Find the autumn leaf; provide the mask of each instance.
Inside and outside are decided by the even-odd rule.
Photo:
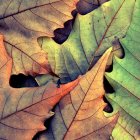
[[[52,39],[56,42],[60,44],[61,44],[65,41],[66,41],[73,28],[73,24],[75,20],[75,18],[77,14],[78,13],[83,15],[88,13],[95,9],[96,9],[102,4],[107,1],[109,0],[79,0],[76,5],[76,9],[72,12],[73,17],[74,18],[68,21],[64,24],[64,28],[59,28],[54,31],[55,37]]]
[[[113,0],[106,2],[108,0],[80,0],[77,6],[79,13],[76,17],[72,31],[67,40],[61,44],[60,42],[57,43],[54,37],[54,30],[57,28],[63,28],[65,22],[72,18],[71,12],[75,9],[78,0],[50,0],[44,1],[40,0],[36,1],[9,0],[9,1],[0,0],[0,33],[5,35],[3,43],[3,36],[0,36],[0,125],[0,139],[13,140],[29,140],[33,139],[48,140],[73,140],[77,139],[84,140],[140,140],[140,93],[140,53],[140,43],[139,39],[140,25],[140,0]],[[9,81],[11,73],[22,73],[27,75],[46,74],[46,75],[36,77],[37,83],[43,85],[39,87],[27,88],[13,88],[9,86]],[[105,82],[109,82],[115,92],[105,94]],[[48,120],[51,125],[45,126],[44,121],[54,115],[51,109],[59,102],[55,109],[55,116]],[[105,70],[112,62],[113,57],[113,70],[109,73],[105,73]],[[112,105],[113,112],[108,113],[104,110],[108,107],[106,102]],[[114,56],[114,51],[118,56],[125,57],[121,59]],[[55,77],[49,73],[56,74],[61,78]],[[38,131],[43,131],[38,135],[34,136]],[[70,34],[64,29],[62,33]],[[105,74],[107,81],[103,82]],[[81,74],[81,78],[74,81]],[[63,85],[60,84],[68,82],[70,83]],[[112,46],[116,46],[110,49],[107,49]],[[102,4],[98,9],[95,8]],[[119,48],[123,48],[121,52]],[[64,95],[64,99],[60,100]],[[47,131],[44,131],[47,126]],[[4,42],[6,46],[5,51]],[[124,54],[122,53],[124,48]]]
[[[88,140],[92,140],[94,137],[94,140],[98,140],[100,139],[105,140],[109,139],[110,135],[115,124],[117,119],[117,115],[112,116],[114,117],[106,118],[103,111],[103,110],[106,105],[106,104],[103,100],[104,93],[103,82],[103,78],[106,65],[108,59],[112,49],[110,48],[102,57],[98,62],[93,68],[93,69],[85,74],[80,80],[79,84],[70,93],[63,98],[57,106],[55,110],[55,115],[51,122],[50,127],[47,131],[47,133],[43,135],[42,135],[40,139],[47,140],[73,140],[77,139]]]
[[[56,73],[61,78],[61,82],[65,83],[75,79],[79,76],[78,75],[84,74],[88,71],[89,67],[93,65],[99,58],[104,52],[105,50],[111,46],[112,46],[112,42],[117,38],[122,38],[126,33],[127,29],[128,29],[131,22],[132,15],[133,9],[134,11],[135,0],[128,1],[128,0],[112,0],[110,1],[105,3],[100,7],[89,14],[83,15],[78,14],[72,31],[68,39],[64,43],[60,45],[53,41],[53,39],[49,38],[43,38],[42,49],[48,53],[48,60],[54,73]]]
[[[44,122],[46,118],[48,118],[54,114],[50,111],[53,107],[62,97],[68,93],[78,84],[78,80],[72,82],[64,85],[61,85],[60,88],[57,88],[57,85],[51,82],[44,86],[31,88],[13,88],[9,86],[9,79],[11,74],[12,64],[12,59],[8,56],[3,43],[3,36],[0,36],[0,55],[1,53],[0,62],[0,139],[7,140],[31,140],[36,133],[37,132],[45,129]]]
[[[51,72],[50,66],[49,66],[47,58],[47,54],[42,51],[37,41],[38,37],[43,36],[53,37],[54,35],[54,30],[58,28],[62,28],[65,26],[62,24],[72,18],[71,12],[75,9],[77,0],[50,0],[44,1],[40,0],[34,1],[10,0],[6,1],[4,0],[0,0],[0,33],[4,35],[5,37],[4,41],[9,55],[13,58],[13,66],[12,73],[15,74],[21,73],[26,74],[34,75],[40,73],[46,73]]]
[[[119,112],[119,118],[115,127],[112,133],[112,139],[123,140],[139,140],[140,138],[140,52],[140,41],[139,37],[140,27],[140,0],[137,0],[135,4],[135,9],[133,13],[133,16],[131,24],[125,38],[120,40],[125,52],[125,57],[122,59],[117,58],[119,57],[114,57],[113,64],[113,71],[109,73],[106,73],[106,77],[113,88],[114,88],[115,92],[111,94],[107,94],[106,96],[112,105],[114,110],[114,113]]]

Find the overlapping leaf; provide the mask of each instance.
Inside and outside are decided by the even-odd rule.
[[[13,57],[14,61],[8,56],[4,48],[1,35],[0,38],[0,88],[0,139],[16,140],[14,139],[31,140],[36,132],[44,129],[43,121],[54,114],[50,111],[56,103],[66,94],[70,91],[70,94],[66,95],[56,107],[55,111],[57,115],[52,119],[48,131],[39,139],[52,140],[73,140],[77,139],[84,140],[97,140],[101,139],[106,140],[110,139],[121,140],[140,140],[140,93],[140,73],[139,75],[140,67],[140,43],[139,39],[140,27],[140,0],[112,0],[106,3],[96,10],[84,16],[78,15],[75,22],[74,27],[67,41],[60,45],[56,43],[51,39],[43,37],[40,41],[42,47],[49,55],[49,62],[54,72],[60,76],[62,82],[67,82],[77,78],[78,75],[86,73],[80,80],[79,85],[77,80],[69,84],[63,85],[58,89],[56,84],[48,82],[48,84],[40,87],[30,88],[14,89],[9,86],[9,79],[13,63],[13,72],[18,73],[20,72],[28,74],[45,73],[50,70],[45,53],[40,49],[37,43],[37,38],[41,36],[53,36],[53,30],[60,27],[54,23],[62,25],[67,20],[71,18],[71,12],[75,6],[71,5],[74,1],[59,0],[49,1],[43,1],[39,0],[35,2],[11,0],[8,1],[0,0],[1,4],[0,21],[0,32],[5,33],[5,42],[8,53]],[[125,52],[125,57],[122,59],[115,57],[113,64],[113,71],[106,74],[106,77],[115,90],[115,93],[105,95],[113,107],[114,112],[110,114],[106,114],[103,110],[106,105],[103,100],[104,93],[103,82],[103,77],[106,65],[111,52],[111,48],[106,52],[96,64],[91,71],[87,72],[88,68],[93,65],[106,49],[112,45],[117,38],[122,38],[126,33],[126,37],[120,40]],[[59,16],[55,18],[51,18],[56,11],[61,13],[63,17]],[[52,11],[50,15],[45,14],[45,10]],[[69,9],[68,14],[64,12],[65,6]],[[91,0],[82,0],[83,4]],[[60,22],[59,18],[64,20]],[[92,1],[96,3],[100,1]],[[21,20],[26,18],[29,20]],[[52,19],[56,21],[48,21]],[[52,79],[50,75],[47,76]],[[48,19],[46,23],[46,18]],[[72,90],[75,86],[76,88]]]
[[[72,31],[67,41],[60,45],[56,43],[50,38],[44,38],[42,47],[48,54],[48,59],[50,63],[52,70],[60,77],[62,82],[67,82],[77,78],[78,75],[83,74],[86,72],[90,65],[97,61],[101,54],[102,55],[104,51],[112,45],[112,41],[114,40],[114,37],[120,38],[124,36],[130,24],[133,10],[135,4],[135,0],[130,0],[132,1],[126,0],[112,0],[104,4],[99,8],[88,14],[84,15],[82,15],[78,14]]]
[[[64,28],[60,28],[55,30],[54,32],[55,36],[53,39],[58,43],[61,44],[65,41],[66,41],[72,29],[73,23],[75,20],[76,13],[79,13],[83,15],[84,14],[86,14],[97,8],[102,4],[107,1],[109,0],[79,0],[76,6],[76,10],[74,10],[73,14],[74,18],[73,19],[68,21],[64,24]]]
[[[11,88],[9,85],[9,78],[11,73],[12,65],[12,60],[7,54],[4,47],[3,42],[3,38],[4,37],[0,36],[0,55],[1,53],[0,62],[0,139],[5,140],[31,140],[37,131],[43,130],[45,129],[44,124],[43,124],[46,118],[48,118],[54,114],[50,112],[53,107],[61,98],[63,96],[73,89],[78,83],[78,80],[75,81],[65,85],[61,85],[60,88],[57,88],[57,85],[51,82],[44,86],[32,88],[19,88],[21,89],[15,88]]]
[[[46,73],[51,71],[48,62],[47,58],[47,54],[43,52],[38,44],[37,39],[38,37],[43,36],[47,36],[52,37],[54,36],[53,31],[57,28],[61,28],[63,27],[63,23],[72,18],[72,17],[71,13],[73,9],[75,9],[76,4],[76,0],[37,0],[30,1],[26,0],[0,0],[0,33],[4,35],[5,37],[5,43],[8,53],[13,59],[13,73],[20,73],[29,74],[33,75],[37,73]]]
[[[121,43],[124,48],[125,52],[125,56],[122,60],[116,57],[114,58],[113,67],[113,71],[110,73],[106,73],[106,77],[116,92],[112,94],[108,94],[107,98],[111,103],[114,109],[114,113],[119,112],[120,115],[117,123],[113,131],[112,135],[112,139],[119,140],[139,140],[140,138],[140,38],[139,40],[140,34],[140,0],[137,0],[135,4],[135,8],[133,14],[132,22],[130,27],[124,39],[121,39]]]
[[[47,134],[45,134],[39,139],[48,140],[73,140],[77,139],[82,140],[98,140],[100,139],[105,140],[109,139],[110,135],[115,124],[116,124],[117,117],[115,114],[113,117],[107,118],[105,116],[103,110],[106,105],[104,101],[103,100],[104,91],[103,84],[103,77],[107,61],[111,51],[111,49],[109,49],[98,62],[92,70],[87,73],[81,78],[79,84],[75,87],[76,88],[63,98],[57,106],[55,111],[55,115],[53,119],[52,120],[50,127],[47,131]]]

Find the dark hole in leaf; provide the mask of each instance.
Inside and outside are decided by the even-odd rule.
[[[39,136],[46,132],[47,131],[43,131],[39,132],[34,136],[32,140],[39,140]]]
[[[97,8],[102,4],[107,1],[109,0],[100,0],[96,2],[92,0],[81,0],[77,3],[76,7],[77,9],[72,12],[73,18],[73,19],[68,21],[64,24],[64,28],[60,28],[55,30],[54,33],[55,37],[53,39],[56,43],[61,44],[65,42],[70,34],[72,30],[73,26],[77,13],[79,13],[83,15],[84,15],[92,11]]]
[[[103,99],[106,104],[107,102],[107,104],[105,108],[103,110],[108,113],[112,113],[113,111],[113,107],[112,106],[108,101],[104,95],[103,98]]]
[[[55,30],[54,33],[55,37],[53,39],[56,43],[61,44],[66,41],[72,29],[74,21],[75,21],[75,19],[77,12],[75,11],[72,12],[73,18],[73,19],[68,21],[64,24],[64,28],[60,28]]]
[[[112,72],[113,68],[113,61],[111,65],[107,65],[106,68],[106,72]]]
[[[50,124],[53,118],[54,117],[51,117],[47,119],[44,123],[45,126],[47,130],[41,131],[36,133],[36,134],[33,138],[32,140],[39,140],[41,135],[45,134],[46,135],[48,134],[46,133],[51,133],[51,131],[50,126],[51,128]]]
[[[36,134],[33,138],[32,140],[40,140],[40,136],[43,135],[47,135],[48,133],[52,133],[51,126],[51,122],[54,117],[55,116],[53,116],[49,118],[44,122],[44,126],[48,129],[47,130],[41,131],[36,133]],[[55,109],[56,105],[52,110],[52,112],[55,112]]]
[[[110,84],[108,80],[107,80],[105,76],[103,81],[104,85],[104,88],[106,93],[111,93],[115,92],[113,88]]]
[[[34,78],[31,76],[26,76],[23,74],[20,74],[16,75],[11,75],[9,83],[11,87],[15,88],[30,87],[37,87],[38,85]]]

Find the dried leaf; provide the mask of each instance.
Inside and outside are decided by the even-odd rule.
[[[109,118],[105,117],[103,110],[106,105],[106,104],[103,100],[104,93],[103,82],[103,77],[107,61],[109,56],[111,52],[111,49],[109,49],[98,62],[92,70],[87,73],[81,78],[79,84],[75,87],[76,88],[72,91],[61,100],[59,104],[56,108],[55,113],[56,113],[50,125],[50,129],[46,132],[48,133],[43,135],[40,139],[47,140],[74,140],[78,139],[83,140],[98,140],[100,139],[105,140],[109,139],[110,135],[115,124],[116,124],[117,117],[115,114],[114,116]]]
[[[57,88],[57,85],[51,82],[44,86],[31,88],[13,88],[9,86],[9,78],[11,73],[12,63],[12,59],[8,56],[3,44],[3,36],[0,36],[0,55],[1,53],[0,62],[0,139],[9,140],[31,140],[36,132],[45,129],[43,122],[44,122],[46,118],[48,118],[54,114],[50,112],[52,111],[51,110],[56,103],[66,94],[70,92],[78,83],[78,80],[77,80],[65,85],[61,85],[60,88]]]
[[[58,28],[62,28],[64,23],[65,22],[72,18],[71,12],[75,9],[76,4],[77,0],[39,0],[35,1],[35,0],[31,1],[25,0],[24,1],[20,0],[0,0],[0,33],[4,35],[5,37],[5,43],[8,53],[13,59],[13,68],[12,72],[15,74],[21,73],[33,75],[39,73],[44,73],[51,72],[50,66],[49,66],[47,58],[47,54],[42,51],[37,41],[37,38],[41,36],[45,36],[52,37],[54,36],[53,31]]]

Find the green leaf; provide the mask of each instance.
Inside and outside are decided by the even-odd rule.
[[[8,53],[13,59],[13,67],[12,71],[15,75],[16,74],[20,73],[33,75],[39,73],[43,73],[43,74],[51,71],[47,58],[47,54],[42,51],[37,41],[38,37],[44,36],[53,37],[54,35],[54,30],[58,28],[63,28],[64,26],[63,24],[67,21],[73,18],[71,14],[72,11],[76,8],[76,4],[77,0],[68,0],[70,1],[64,0],[34,0],[30,1],[26,0],[0,0],[0,33],[4,35],[4,40]]]
[[[116,57],[114,57],[113,64],[113,71],[110,73],[106,73],[106,77],[115,90],[115,93],[111,94],[107,94],[107,97],[114,109],[114,113],[119,112],[120,115],[117,123],[113,131],[112,135],[113,139],[120,140],[139,140],[140,138],[140,40],[139,36],[140,32],[140,0],[136,0],[135,7],[131,24],[125,38],[120,40],[125,52],[125,56],[122,60]]]
[[[42,47],[48,54],[48,59],[50,63],[52,69],[54,73],[56,73],[61,78],[61,82],[65,83],[66,82],[76,79],[78,75],[86,73],[90,65],[94,64],[104,52],[105,50],[111,46],[112,46],[112,42],[114,41],[114,37],[121,38],[125,35],[128,28],[130,24],[133,10],[135,4],[135,0],[127,1],[129,0],[112,0],[109,2],[104,3],[101,7],[88,14],[84,15],[82,15],[78,14],[72,31],[67,41],[60,45],[55,42],[50,38],[44,38],[39,41],[42,41]]]

